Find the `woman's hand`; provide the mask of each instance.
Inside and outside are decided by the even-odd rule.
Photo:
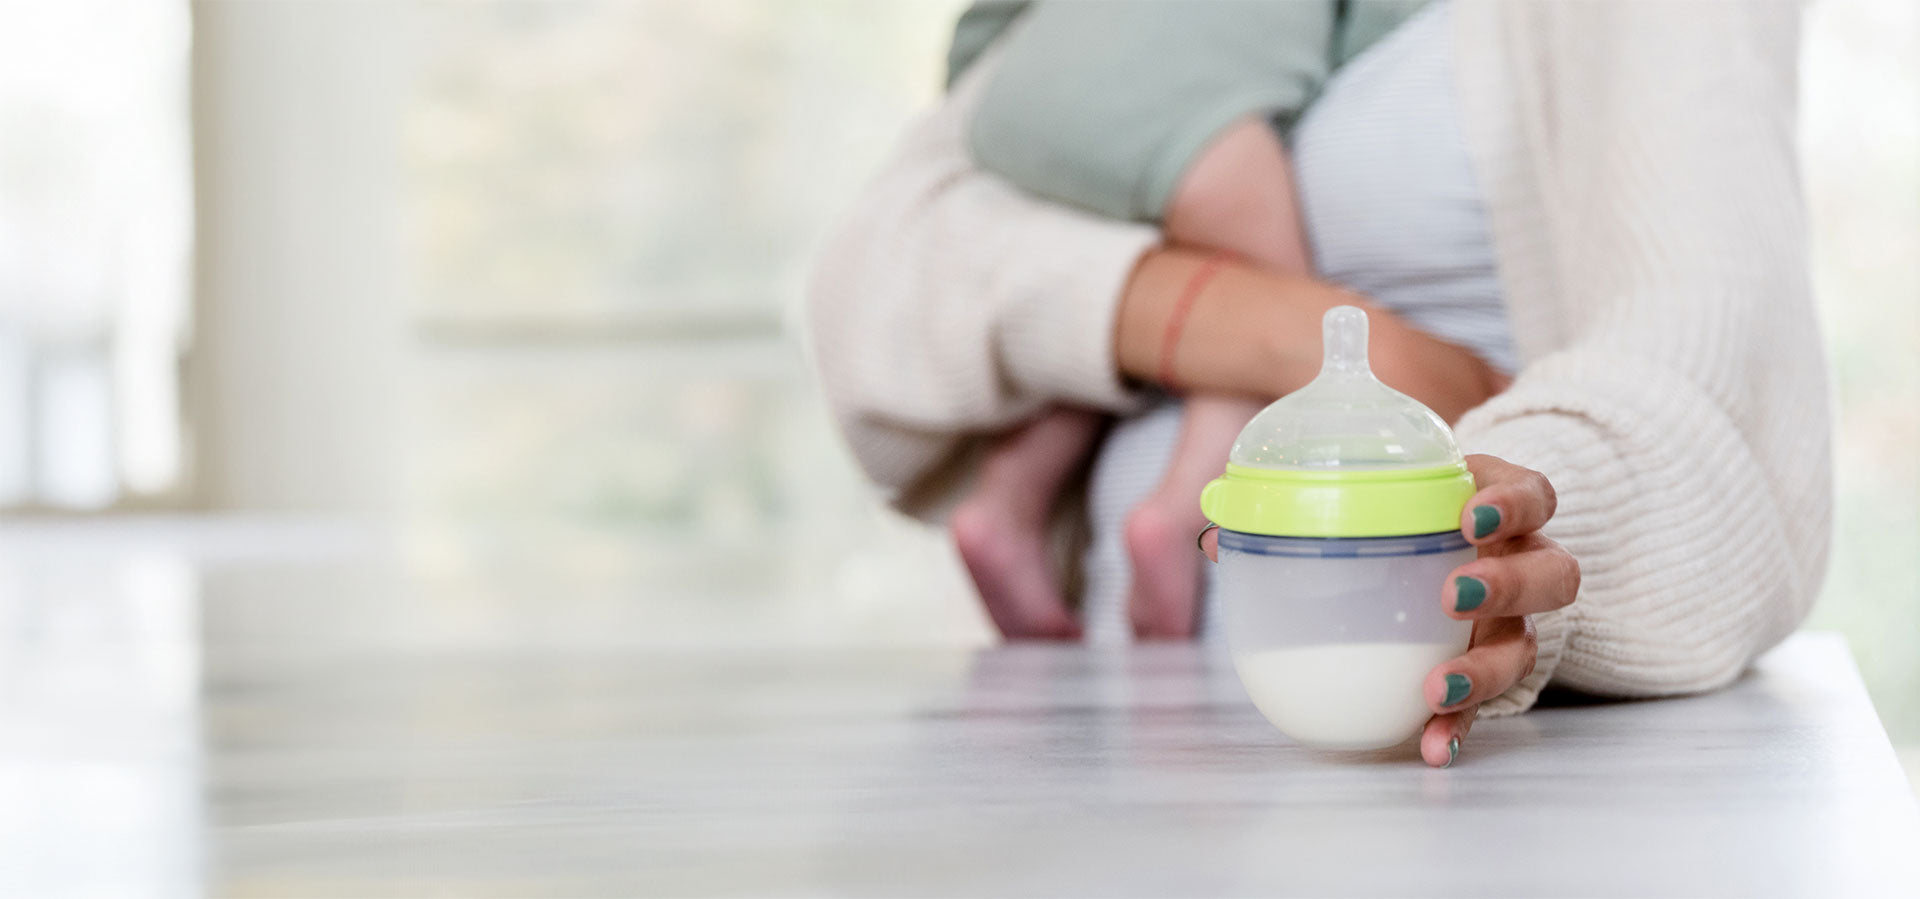
[[[1435,715],[1427,722],[1420,740],[1421,755],[1428,764],[1444,768],[1454,761],[1480,704],[1505,692],[1533,670],[1537,649],[1533,628],[1526,615],[1562,608],[1574,602],[1580,583],[1579,563],[1563,546],[1537,533],[1556,512],[1556,492],[1543,474],[1487,455],[1470,455],[1465,459],[1479,489],[1462,511],[1462,532],[1480,551],[1477,559],[1451,571],[1440,593],[1443,610],[1451,617],[1475,622],[1469,651],[1432,669],[1423,682],[1424,696]],[[1200,540],[1207,557],[1217,560],[1217,529],[1208,529]]]
[[[1470,650],[1438,666],[1427,675],[1422,689],[1434,716],[1426,725],[1420,741],[1421,756],[1428,764],[1444,768],[1454,761],[1480,704],[1503,693],[1533,670],[1537,648],[1530,614],[1563,608],[1575,600],[1581,580],[1579,563],[1564,547],[1538,533],[1556,511],[1556,493],[1544,474],[1486,455],[1470,455],[1465,459],[1479,489],[1462,512],[1462,531],[1479,550],[1478,558],[1451,571],[1441,591],[1442,608],[1450,617],[1474,621]]]

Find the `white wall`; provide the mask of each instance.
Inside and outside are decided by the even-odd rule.
[[[398,207],[399,117],[406,86],[406,4],[295,2],[204,2],[195,4],[194,94],[199,245],[196,341],[189,376],[189,415],[197,420],[197,493],[210,508],[384,515],[398,503],[400,392],[405,310]]]

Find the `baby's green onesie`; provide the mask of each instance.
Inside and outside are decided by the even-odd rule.
[[[992,43],[1005,44],[970,126],[969,146],[977,163],[1032,193],[1116,218],[1158,222],[1178,180],[1201,150],[1228,124],[1251,113],[1269,117],[1283,136],[1333,71],[1407,19],[1425,0],[1243,0],[1224,2],[1042,0],[1034,3],[983,0],[962,14],[949,56],[950,84]]]

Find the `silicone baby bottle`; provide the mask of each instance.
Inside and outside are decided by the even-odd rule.
[[[1224,474],[1202,492],[1202,510],[1219,528],[1219,587],[1225,632],[1236,670],[1256,706],[1272,724],[1300,743],[1334,750],[1392,747],[1417,733],[1430,714],[1422,694],[1423,678],[1435,665],[1465,651],[1472,626],[1442,612],[1441,587],[1449,570],[1474,558],[1475,552],[1460,532],[1460,514],[1476,489],[1451,432],[1439,415],[1375,378],[1367,358],[1367,319],[1362,309],[1341,305],[1323,316],[1323,366],[1314,381],[1265,408],[1240,432]]]

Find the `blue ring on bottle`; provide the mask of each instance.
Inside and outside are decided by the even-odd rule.
[[[1472,546],[1459,530],[1420,535],[1354,538],[1330,537],[1286,537],[1243,533],[1222,527],[1218,529],[1220,549],[1264,556],[1307,558],[1392,558],[1452,552]]]

